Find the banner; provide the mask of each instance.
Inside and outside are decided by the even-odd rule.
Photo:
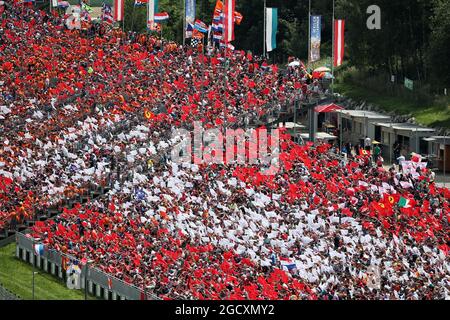
[[[271,52],[272,50],[276,48],[276,37],[278,25],[278,9],[276,8],[266,8],[266,42],[267,52]]]
[[[225,35],[223,39],[225,44],[226,43],[230,43],[229,42],[234,40],[235,38],[234,33],[235,11],[235,0],[225,0],[224,8],[225,24],[224,22],[225,30],[224,35]]]
[[[207,33],[208,31],[208,27],[205,23],[198,19],[195,21],[194,29],[197,30],[202,33]]]
[[[345,21],[343,20],[335,20],[334,33],[334,66],[337,67],[341,65],[342,65],[344,54],[344,48],[345,44],[344,39]]]
[[[191,38],[192,36],[192,32],[195,21],[196,9],[196,1],[194,0],[185,0],[185,14],[186,24],[185,37],[187,38]]]
[[[67,279],[66,284],[68,289],[76,290],[80,290],[81,288],[81,270],[77,262],[76,262],[69,264],[67,269],[66,271]]]
[[[147,27],[151,30],[152,30],[156,27],[154,26],[155,20],[155,13],[159,12],[158,11],[158,1],[160,0],[148,0],[147,5]]]
[[[310,19],[310,29],[311,27],[310,34],[310,62],[314,62],[320,60],[320,55],[321,33],[321,16],[311,16]]]
[[[408,89],[412,91],[413,89],[413,81],[405,77],[404,84],[404,86]]]
[[[34,250],[36,254],[36,255],[40,256],[43,255],[44,251],[44,249],[45,249],[43,244],[35,244],[34,246]]]
[[[169,14],[167,12],[164,12],[160,13],[155,13],[154,18],[154,22],[156,23],[160,23],[165,22],[169,20]]]
[[[122,21],[124,16],[124,0],[114,0],[114,14],[113,16],[115,21]]]

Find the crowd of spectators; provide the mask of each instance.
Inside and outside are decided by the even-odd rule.
[[[192,128],[193,121],[200,121],[205,129],[217,127],[245,127],[249,122],[292,102],[320,92],[319,84],[311,82],[300,67],[290,68],[283,73],[263,59],[241,51],[198,50],[145,35],[132,35],[116,30],[89,37],[65,28],[61,17],[5,2],[4,14],[0,20],[0,206],[0,228],[9,228],[12,222],[31,218],[36,210],[48,207],[85,190],[91,184],[112,186],[110,191],[96,199],[66,210],[55,219],[35,223],[31,236],[46,246],[86,261],[120,279],[168,299],[441,299],[449,297],[450,290],[448,189],[439,188],[430,180],[431,172],[417,159],[401,172],[372,165],[370,155],[342,158],[337,148],[324,144],[296,145],[282,129],[279,158],[280,170],[270,175],[261,174],[261,165],[176,162],[171,151],[179,141],[173,135],[173,128]]]

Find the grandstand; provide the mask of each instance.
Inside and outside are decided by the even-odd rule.
[[[161,40],[151,35],[137,35],[116,30],[88,33],[65,29],[62,17],[12,5],[7,1],[7,17],[1,20],[0,65],[0,125],[2,130],[0,154],[0,226],[3,244],[16,241],[16,257],[91,295],[110,300],[137,299],[237,299],[443,299],[449,296],[449,191],[434,184],[431,171],[412,158],[408,171],[387,170],[373,161],[370,150],[344,157],[336,144],[313,142],[297,143],[282,124],[298,114],[312,114],[317,103],[332,98],[319,81],[310,79],[302,66],[287,67],[283,74],[265,59],[243,51],[203,50]],[[217,155],[225,139],[217,133],[229,129],[242,129],[259,139],[243,141],[246,151],[236,155],[241,135],[232,141],[233,161]],[[268,126],[278,127],[279,145],[275,146],[274,135],[268,137],[272,158],[267,167],[278,170],[262,173],[266,167],[261,157],[250,163],[251,148],[260,148]],[[214,139],[202,142],[199,149],[203,155],[174,152],[195,129],[198,122]],[[309,125],[311,141],[314,135],[313,125]],[[240,154],[248,161],[238,162]],[[216,157],[221,161],[203,161]]]

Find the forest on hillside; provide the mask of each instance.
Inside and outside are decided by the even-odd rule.
[[[450,0],[335,0],[335,18],[346,20],[345,33],[345,59],[348,65],[374,73],[380,71],[400,77],[407,77],[415,81],[431,83],[438,89],[450,86],[450,64],[448,60],[450,56]],[[277,37],[278,48],[271,53],[271,59],[276,62],[285,62],[290,55],[306,59],[308,44],[308,0],[267,0],[267,7],[278,7],[279,23],[279,31]],[[236,0],[236,8],[244,17],[240,26],[236,26],[236,39],[233,44],[238,49],[248,50],[261,55],[263,48],[263,0]],[[169,12],[170,18],[169,22],[163,25],[163,36],[171,40],[182,41],[183,19],[183,0],[159,0],[159,12]],[[321,53],[322,57],[331,56],[332,22],[332,0],[311,0],[311,15],[322,15],[322,40]],[[134,0],[125,0],[125,29],[146,32],[146,7],[134,7]],[[208,24],[211,23],[216,0],[197,0],[196,17]],[[368,7],[373,4],[379,5],[381,12],[381,30],[369,30],[365,24],[370,15],[366,13]]]

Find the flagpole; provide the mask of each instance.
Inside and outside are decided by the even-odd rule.
[[[310,34],[311,30],[310,29],[311,7],[311,0],[309,0],[309,4],[308,19],[308,69],[309,67],[310,61],[310,57],[311,43]]]
[[[264,34],[263,39],[263,56],[265,59],[266,55],[266,21],[267,17],[266,16],[266,0],[264,0],[264,13],[263,30]]]
[[[124,14],[122,22],[122,31],[124,34],[124,30],[125,18],[125,14]],[[125,4],[125,0],[124,0],[124,4]]]
[[[32,247],[33,257],[33,261],[32,266],[33,264],[32,273],[32,300],[35,300],[35,257],[35,245],[34,236],[32,239]]]
[[[132,14],[132,18],[131,31],[134,31],[134,24],[135,12],[135,8],[136,6],[134,2],[133,7]]]
[[[185,0],[181,0],[183,3],[183,30],[182,34],[183,42],[183,47],[185,46],[186,38],[186,2]]]
[[[336,46],[335,39],[335,31],[336,33],[335,26],[335,0],[333,0],[333,9],[332,28],[332,59],[331,63],[332,67],[332,71],[331,88],[332,95],[334,95],[334,53],[334,47]]]
[[[445,131],[444,136],[444,153],[443,168],[444,184],[444,188],[446,188],[446,149],[447,131]]]

